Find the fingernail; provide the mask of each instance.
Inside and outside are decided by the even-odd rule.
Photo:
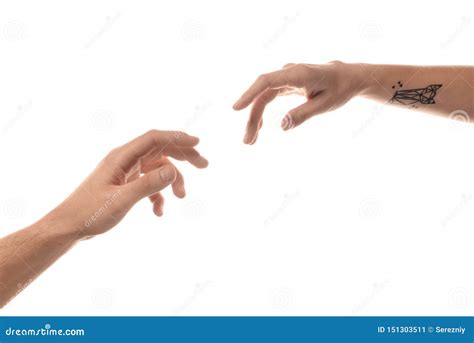
[[[169,182],[173,180],[175,176],[175,172],[173,167],[169,166],[164,166],[166,167],[162,167],[160,171],[160,176],[163,182]]]
[[[283,119],[281,123],[281,127],[283,130],[287,130],[289,127],[290,122],[289,121],[289,116],[287,113]]]
[[[243,141],[245,144],[249,144],[251,142],[251,138],[248,132],[245,134],[245,136]]]
[[[233,106],[233,109],[238,110],[241,105],[242,101],[242,99],[240,99],[236,101]]]
[[[290,129],[294,127],[294,123],[291,116],[288,114],[286,114],[281,123],[281,128],[286,131],[286,130]]]

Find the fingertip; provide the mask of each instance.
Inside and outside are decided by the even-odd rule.
[[[199,144],[200,140],[198,137],[188,135],[188,136],[185,142],[182,143],[182,145],[189,146],[195,146]]]
[[[250,145],[254,145],[256,142],[258,137],[258,133],[256,133],[253,139],[249,144]]]
[[[186,192],[184,186],[179,187],[173,188],[173,192],[176,197],[179,198],[184,198],[186,196]]]
[[[250,144],[252,140],[252,139],[249,132],[246,132],[245,137],[244,135],[243,143],[246,144]]]
[[[295,127],[295,123],[290,113],[289,113],[285,115],[285,116],[282,120],[281,124],[281,128],[285,131],[286,131]]]
[[[199,138],[180,131],[174,131],[173,134],[174,143],[181,146],[194,146],[198,144],[199,142]]]
[[[175,180],[177,176],[177,172],[175,168],[173,166],[169,165],[166,165],[162,167],[159,172],[160,174],[161,180],[166,183],[171,183]]]
[[[161,217],[163,215],[163,211],[162,206],[161,206],[158,204],[154,204],[153,209],[154,214],[159,217]]]
[[[236,102],[235,102],[233,106],[232,106],[234,110],[238,110],[237,111],[242,109],[241,107],[242,103],[242,100],[240,99]]]
[[[206,168],[208,167],[209,163],[209,161],[205,158],[201,156],[200,159],[200,160],[197,165],[197,167],[201,169]]]

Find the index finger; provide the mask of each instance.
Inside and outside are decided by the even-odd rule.
[[[199,140],[198,138],[179,131],[167,131],[151,130],[146,133],[138,137],[126,144],[116,149],[116,153],[114,155],[114,161],[122,170],[127,171],[132,167],[143,157],[155,149],[165,150],[170,144],[180,147],[192,147],[198,144]]]
[[[292,75],[290,68],[286,68],[284,69],[265,74],[260,75],[255,81],[249,88],[233,106],[234,110],[241,110],[245,108],[255,100],[258,96],[264,92],[269,89],[276,89],[285,87],[291,85],[292,81],[291,79]]]

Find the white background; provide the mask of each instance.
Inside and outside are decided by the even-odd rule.
[[[167,193],[164,219],[154,217],[149,201],[141,201],[115,229],[103,236],[79,244],[7,306],[1,314],[10,315],[472,315],[474,294],[473,261],[474,215],[474,126],[356,99],[334,113],[319,116],[288,133],[278,128],[284,113],[304,100],[297,97],[276,100],[265,113],[265,124],[255,147],[241,144],[248,112],[236,113],[230,107],[257,75],[277,69],[289,62],[324,63],[335,59],[350,62],[417,64],[473,64],[474,51],[472,47],[474,6],[471,1],[441,2],[405,1],[215,1],[3,1],[0,6],[0,231],[2,236],[35,222],[64,199],[81,182],[109,150],[150,129],[180,129],[201,137],[200,151],[211,161],[208,170],[198,170],[180,163],[187,182],[187,199],[179,200]]]

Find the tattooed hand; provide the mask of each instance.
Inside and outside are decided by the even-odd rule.
[[[252,104],[243,143],[255,144],[262,125],[262,115],[266,106],[279,95],[298,94],[306,97],[306,102],[288,112],[280,123],[283,130],[294,128],[315,115],[334,110],[343,105],[355,96],[361,96],[387,104],[399,105],[403,108],[416,109],[466,122],[473,122],[474,100],[474,68],[466,66],[426,66],[355,64],[350,64],[334,61],[324,65],[304,64],[287,64],[280,70],[259,76],[250,87],[233,106],[235,110],[241,110]]]
[[[334,61],[327,64],[320,65],[310,64],[287,64],[280,70],[259,76],[250,87],[232,107],[236,110],[241,110],[252,104],[249,118],[243,143],[254,144],[258,136],[258,132],[262,126],[262,115],[266,105],[280,95],[297,94],[306,97],[306,102],[288,112],[280,123],[283,130],[291,129],[301,124],[308,119],[318,114],[334,110],[343,105],[362,90],[362,80],[361,68],[338,61]]]

